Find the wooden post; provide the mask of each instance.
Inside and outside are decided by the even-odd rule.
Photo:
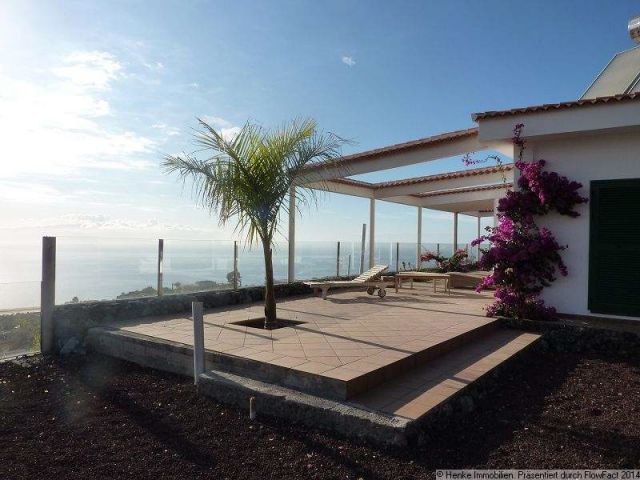
[[[336,267],[336,277],[340,277],[340,255],[341,245],[339,240],[337,243],[337,248]]]
[[[233,268],[233,289],[235,290],[239,288],[238,269],[238,248],[237,241],[234,241],[234,247]]]
[[[41,303],[40,307],[41,319],[41,343],[40,347],[43,354],[50,354],[55,352],[55,327],[53,314],[55,305],[56,273],[56,237],[42,237],[42,267],[41,290]]]
[[[366,230],[366,224],[363,224],[362,229],[361,251],[360,266],[360,273],[361,275],[364,271],[364,254],[365,250]]]
[[[192,314],[194,333],[194,345],[193,349],[194,353],[194,384],[198,384],[199,375],[204,372],[204,338],[203,315],[203,302],[192,302]]]
[[[163,267],[164,245],[164,240],[159,238],[158,243],[158,249],[157,272],[157,296],[163,296]]]

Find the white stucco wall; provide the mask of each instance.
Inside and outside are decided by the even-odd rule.
[[[634,131],[625,133],[603,133],[587,136],[583,135],[545,140],[538,138],[533,146],[534,159],[547,159],[547,169],[564,175],[583,184],[582,194],[590,197],[589,186],[591,180],[602,180],[640,178],[640,132]],[[589,205],[579,206],[580,217],[574,219],[556,214],[552,214],[538,218],[538,224],[548,228],[553,232],[559,243],[568,245],[568,249],[563,252],[563,257],[570,274],[566,277],[560,276],[552,286],[544,289],[543,298],[547,304],[555,307],[559,312],[583,315],[590,315],[588,308]]]

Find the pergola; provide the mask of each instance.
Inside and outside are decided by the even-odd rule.
[[[465,170],[377,183],[366,182],[349,178],[351,176],[428,162],[464,154],[486,150],[497,151],[510,158],[516,158],[513,142],[482,142],[478,135],[478,128],[469,128],[342,157],[334,161],[318,163],[308,167],[295,183],[319,190],[369,199],[369,267],[373,266],[375,253],[375,216],[376,200],[417,207],[417,219],[416,266],[420,263],[422,236],[422,208],[454,213],[453,244],[455,250],[458,246],[458,215],[463,214],[477,217],[478,237],[480,233],[480,218],[495,216],[496,203],[514,183],[514,169],[512,164]],[[289,216],[289,281],[295,281],[295,185],[290,195]]]

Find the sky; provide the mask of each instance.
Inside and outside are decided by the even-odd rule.
[[[271,128],[293,118],[314,117],[322,128],[353,141],[342,150],[346,154],[473,126],[470,113],[576,99],[615,53],[633,46],[625,30],[629,17],[640,14],[637,1],[381,1],[329,0],[215,1],[193,0],[170,1],[2,0],[0,8],[0,243],[38,241],[41,235],[110,237],[238,239],[231,226],[220,227],[210,213],[194,205],[189,189],[159,168],[164,155],[193,150],[192,135],[199,116],[229,136],[248,120]],[[297,240],[358,240],[362,223],[368,222],[368,200],[325,193],[316,207],[302,212],[297,222]],[[378,241],[415,241],[416,208],[378,202],[376,228]],[[365,180],[379,181],[464,169],[460,157],[362,176]],[[452,242],[452,214],[424,211],[423,232],[424,242]],[[475,219],[461,219],[461,242],[475,237]]]

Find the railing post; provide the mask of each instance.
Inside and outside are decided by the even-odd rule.
[[[361,251],[360,266],[360,273],[364,273],[364,256],[365,250],[366,230],[366,224],[363,224],[362,229]]]
[[[194,345],[193,349],[194,353],[194,384],[198,384],[199,375],[204,372],[204,338],[203,315],[203,302],[192,302],[192,314],[194,333]]]
[[[348,259],[348,264],[347,277],[350,277],[351,261],[351,254],[349,254]]]
[[[396,273],[399,272],[399,254],[400,250],[399,247],[399,242],[396,242],[396,258],[395,269]]]
[[[42,267],[41,290],[41,303],[40,307],[41,319],[41,352],[45,354],[53,353],[55,348],[54,346],[55,328],[53,314],[55,303],[56,263],[56,237],[42,237]]]
[[[158,243],[158,248],[157,271],[157,296],[163,296],[163,268],[164,246],[164,240],[159,238]]]
[[[234,247],[233,268],[233,289],[235,290],[239,288],[238,267],[238,250],[237,241],[234,241]]]
[[[341,244],[339,240],[337,243],[337,248],[336,267],[336,277],[340,277],[340,256]]]
[[[436,246],[436,253],[439,257],[440,253],[440,243],[437,243]]]

